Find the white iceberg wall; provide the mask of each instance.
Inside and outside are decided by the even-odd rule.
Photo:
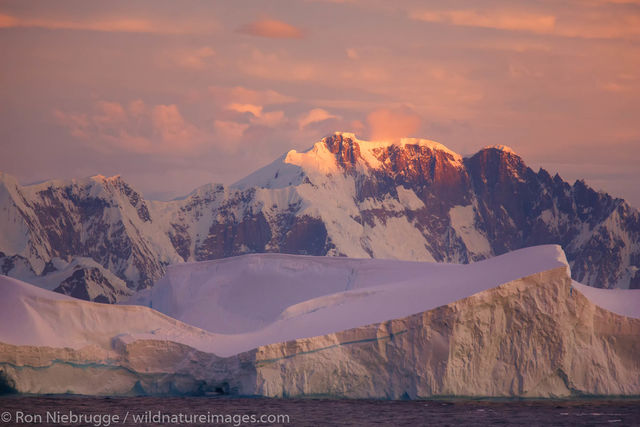
[[[577,291],[570,292],[571,280],[563,267],[523,278],[439,308],[405,318],[319,337],[260,347],[257,353],[257,373],[256,394],[279,397],[325,395],[354,398],[417,398],[435,396],[554,397],[582,395],[636,395],[640,393],[640,320],[614,314],[596,306]]]
[[[319,336],[272,344],[225,358],[151,335],[115,337],[110,348],[89,345],[79,349],[0,344],[0,367],[11,386],[24,393],[73,393],[103,395],[140,394],[175,394],[213,392],[281,397],[320,395],[351,398],[415,398],[435,396],[469,396],[542,397],[586,395],[640,395],[640,320],[616,315],[595,305],[576,290],[570,291],[571,280],[564,266],[519,279],[434,309],[406,317]]]

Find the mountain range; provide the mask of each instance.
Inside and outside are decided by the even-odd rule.
[[[524,247],[553,243],[563,247],[574,279],[591,286],[605,288],[640,288],[640,213],[623,200],[595,190],[580,180],[572,184],[543,170],[533,171],[519,156],[506,146],[489,146],[466,158],[434,141],[406,138],[394,143],[363,141],[352,134],[339,132],[322,139],[304,153],[293,150],[233,185],[210,184],[200,187],[182,199],[166,202],[147,200],[121,177],[94,176],[86,179],[54,180],[27,186],[20,185],[14,177],[0,172],[0,273],[82,299],[112,303],[126,298],[135,291],[148,288],[163,276],[168,265],[189,261],[202,261],[250,253],[276,252],[280,253],[463,263],[478,261]]]

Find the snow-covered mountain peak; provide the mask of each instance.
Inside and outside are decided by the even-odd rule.
[[[385,153],[400,150],[408,150],[419,151],[426,148],[431,151],[438,151],[446,154],[450,162],[462,165],[462,156],[440,143],[431,140],[420,138],[401,138],[398,140],[360,140],[353,133],[337,132],[331,136],[327,137],[322,140],[332,153],[336,154],[338,161],[344,163],[348,159],[354,161],[362,158],[371,168],[379,168],[385,159]]]
[[[361,149],[365,148],[367,149],[384,148],[392,146],[404,147],[408,145],[416,145],[426,147],[435,150],[444,151],[454,156],[459,157],[461,156],[441,143],[431,140],[423,138],[405,137],[397,139],[383,140],[367,140],[359,139],[353,132],[346,132],[338,131],[324,138],[320,141],[330,146],[334,145],[337,142],[345,141],[348,143],[354,143],[359,145]]]
[[[20,187],[22,191],[29,195],[36,196],[44,192],[57,192],[66,189],[80,195],[92,197],[105,197],[110,193],[116,192],[117,193],[137,193],[128,183],[124,181],[120,175],[108,177],[100,174],[82,178],[60,179],[53,179],[22,186]],[[7,177],[5,182],[13,182],[17,185],[17,180],[9,175],[3,174]],[[0,179],[1,182],[5,179]]]
[[[514,180],[519,182],[523,182],[527,179],[526,175],[532,172],[527,166],[521,157],[510,148],[503,145],[491,145],[483,148],[469,158],[465,160],[470,168],[476,172],[483,182],[496,183],[507,183]]]
[[[16,197],[16,195],[20,186],[17,178],[9,174],[0,171],[0,203],[4,204],[7,201]]]
[[[8,174],[4,172],[0,171],[0,183],[17,183],[17,179],[12,175]]]
[[[118,174],[113,176],[108,177],[101,174],[97,174],[90,177],[90,178],[96,181],[101,181],[99,182],[108,181],[115,181],[121,179],[121,175]]]
[[[512,155],[517,157],[521,157],[510,147],[505,145],[498,144],[494,144],[496,145],[488,145],[482,148],[479,152],[481,152],[489,150],[494,150],[505,154]]]
[[[345,139],[350,139],[357,142],[363,142],[357,138],[356,134],[352,132],[340,131],[336,131],[331,135],[324,138],[323,139],[323,140],[330,139],[336,137],[341,137]]]
[[[457,159],[462,160],[462,156],[459,154],[451,150],[444,145],[438,142],[426,139],[420,138],[401,138],[399,146],[416,145],[429,148],[433,150],[436,150],[445,152]]]
[[[175,197],[174,201],[178,201],[187,199],[192,198],[196,198],[204,200],[210,199],[215,194],[224,192],[224,185],[219,183],[208,183],[198,187],[194,190],[185,196],[176,198]]]
[[[289,151],[284,158],[283,162],[291,165],[298,166],[306,172],[326,174],[337,172],[339,169],[335,157],[330,150],[330,148],[326,143],[324,139],[323,141],[315,143],[311,148],[305,151],[301,152],[294,150]]]
[[[303,183],[307,177],[313,183],[328,176],[342,173],[368,175],[375,171],[386,173],[404,173],[406,168],[415,169],[419,163],[445,162],[457,168],[463,168],[463,157],[438,142],[417,138],[404,138],[393,141],[368,141],[357,138],[355,134],[347,132],[337,132],[318,141],[306,151],[291,150],[272,163],[230,186],[237,189],[257,188],[282,188]]]

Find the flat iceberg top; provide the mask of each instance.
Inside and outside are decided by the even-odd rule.
[[[176,320],[146,307],[113,305],[88,302],[43,289],[0,274],[0,342],[16,345],[44,346],[58,348],[73,348],[77,349],[92,345],[96,345],[108,350],[111,348],[113,339],[117,337],[127,341],[143,338],[174,341],[206,351],[211,349],[210,343],[214,341],[214,335]]]
[[[559,246],[550,245],[528,248],[472,264],[465,265],[372,259],[357,259],[276,254],[256,254],[205,262],[171,265],[167,274],[152,290],[139,293],[129,303],[146,305],[184,322],[223,336],[217,354],[227,355],[272,343],[321,335],[410,315],[438,307],[522,277],[560,267],[568,268],[564,253]]]
[[[629,317],[640,318],[640,289],[606,289],[596,288],[573,281],[573,286],[593,303],[605,309],[614,313]]]

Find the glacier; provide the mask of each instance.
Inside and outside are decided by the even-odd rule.
[[[4,387],[23,393],[68,393],[98,395],[153,395],[214,393],[279,397],[328,396],[351,398],[415,399],[437,396],[558,397],[589,395],[640,395],[640,291],[596,289],[573,282],[563,250],[554,244],[523,249],[470,264],[455,264],[274,254],[258,254],[170,266],[165,276],[152,288],[138,292],[125,304],[111,305],[82,301],[0,275],[0,381]]]

